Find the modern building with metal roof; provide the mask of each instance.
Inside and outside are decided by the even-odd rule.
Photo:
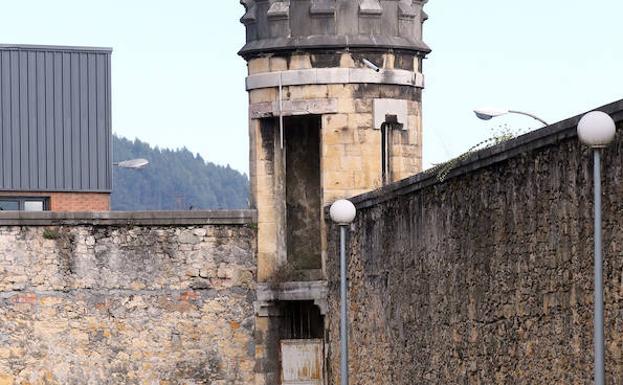
[[[77,211],[108,210],[112,186],[111,73],[111,48],[23,45],[0,44],[0,210],[32,210]]]

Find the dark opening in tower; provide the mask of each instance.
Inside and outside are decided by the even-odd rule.
[[[324,322],[323,317],[318,306],[315,305],[313,301],[288,301],[282,303],[282,316],[281,339],[287,340],[296,339],[323,339],[324,329]]]
[[[320,147],[320,134],[321,120],[319,116],[308,116],[286,118],[284,134],[285,138],[286,172],[285,184],[286,196],[286,239],[288,263],[297,270],[322,269],[321,254],[321,243],[320,216],[321,212]]]
[[[383,123],[381,127],[381,171],[382,181],[383,185],[389,184],[391,180],[391,125],[387,123]]]

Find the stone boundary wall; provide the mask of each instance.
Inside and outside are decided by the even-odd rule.
[[[360,211],[351,228],[349,247],[350,368],[351,382],[359,385],[378,384],[488,384],[592,384],[593,238],[593,188],[591,151],[579,143],[575,134],[578,116],[477,153],[458,165],[443,184],[431,173],[422,174],[352,199]],[[603,200],[606,322],[607,385],[623,384],[623,174],[623,100],[600,109],[613,115],[619,127],[615,142],[604,150]],[[329,288],[328,344],[330,384],[339,383],[339,279],[337,227],[332,227],[328,262]]]
[[[231,211],[191,212],[118,213],[0,213],[0,385],[75,384],[250,384],[254,378],[254,309],[256,270],[256,215],[254,211]]]

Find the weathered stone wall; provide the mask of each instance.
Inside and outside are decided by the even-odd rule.
[[[342,84],[311,84],[284,86],[282,92],[284,116],[291,117],[320,116],[320,172],[321,204],[326,205],[337,199],[367,192],[382,185],[381,130],[374,128],[374,99],[393,99],[407,102],[407,130],[392,130],[390,149],[390,180],[395,181],[413,175],[421,170],[422,149],[421,106],[422,89],[413,85],[392,84],[390,79],[387,84],[348,83]],[[288,262],[286,237],[285,172],[284,152],[280,142],[280,132],[277,118],[279,109],[279,87],[249,89],[250,185],[252,198],[251,207],[258,209],[258,274],[260,282],[270,280],[277,267]],[[377,74],[362,63],[363,57],[377,64],[385,71],[400,70],[420,74],[422,58],[412,54],[385,53],[362,51],[356,54],[349,52],[319,53],[298,53],[260,57],[248,61],[249,76],[257,75],[264,76],[282,72],[285,79],[289,71],[333,69],[361,69],[366,71],[366,77]],[[321,251],[326,250],[326,237],[321,236]],[[285,130],[297,128],[289,126],[286,118]],[[327,231],[321,221],[321,235]]]
[[[381,130],[374,123],[376,98],[395,101],[404,107],[401,123],[406,123],[406,129],[395,129],[387,146],[391,159],[390,180],[398,180],[421,171],[421,96],[422,90],[421,55],[366,49],[345,51],[279,52],[249,59],[247,85],[249,92],[250,177],[251,207],[258,210],[258,282],[265,283],[323,280],[327,245],[326,228],[321,207],[338,199],[369,191],[382,185],[382,149]],[[256,318],[258,362],[258,384],[277,385],[280,377],[279,326],[279,309],[275,308]],[[319,140],[295,140],[304,125],[316,125],[319,119]],[[378,74],[363,63],[364,58],[377,64],[384,69]],[[281,147],[281,132],[278,116],[284,115],[285,148]],[[315,300],[310,291],[297,300]],[[316,167],[320,175],[312,174],[306,167]],[[311,151],[300,146],[316,147]],[[300,79],[288,84],[289,79]],[[401,75],[411,79],[405,82]]]
[[[150,219],[119,215],[113,221],[98,219],[98,214],[78,220],[71,216],[39,219],[29,214],[28,220],[0,215],[0,222],[22,225],[0,226],[0,385],[23,384],[251,384],[254,376],[253,306],[256,269],[255,257],[256,243],[252,215],[243,212],[231,221],[226,215],[215,222],[213,214],[194,215],[191,220],[176,221],[183,215]],[[49,226],[25,225],[48,222]]]
[[[448,180],[440,184],[432,174],[419,175],[375,192],[352,199],[360,209],[352,228],[349,245],[350,347],[350,376],[353,384],[520,384],[592,384],[593,239],[592,154],[574,136],[578,117],[476,154],[455,169]],[[623,136],[619,132],[615,143],[605,149],[603,194],[606,325],[607,384],[623,384],[623,163]],[[339,383],[339,287],[337,229],[333,227],[329,263],[330,289],[329,348],[331,384]],[[605,108],[620,120],[623,102]]]

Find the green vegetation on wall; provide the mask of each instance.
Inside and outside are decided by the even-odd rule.
[[[220,166],[206,161],[199,155],[194,155],[185,148],[176,150],[153,148],[148,144],[137,139],[133,141],[114,135],[113,140],[113,159],[117,161],[138,158],[148,159],[150,163],[146,168],[139,170],[131,170],[114,167],[113,178],[112,210],[178,210],[201,209],[228,209],[248,207],[248,180],[247,176],[228,166]]]

